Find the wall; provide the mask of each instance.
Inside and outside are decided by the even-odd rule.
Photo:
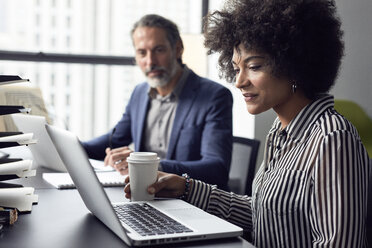
[[[341,20],[343,24],[345,47],[345,55],[339,77],[334,87],[331,92],[337,98],[352,100],[361,105],[370,117],[372,117],[372,26],[372,15],[370,14],[372,11],[372,0],[337,0],[337,4]]]
[[[182,57],[183,63],[184,63],[197,74],[200,76],[205,77],[207,76],[207,59],[206,50],[203,44],[204,39],[202,34],[181,34],[181,36],[183,43],[184,47],[184,51]]]

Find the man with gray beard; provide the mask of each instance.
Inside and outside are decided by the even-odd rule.
[[[146,15],[136,22],[131,32],[136,62],[147,78],[147,82],[138,85],[134,90],[122,118],[110,132],[82,144],[91,158],[104,160],[105,164],[113,167],[124,175],[128,173],[128,166],[126,159],[132,151],[128,146],[133,142],[135,151],[147,151],[156,152],[161,159],[159,170],[180,175],[186,173],[192,177],[215,185],[226,190],[231,159],[232,143],[232,95],[228,89],[210,80],[198,76],[182,62],[183,44],[177,27],[173,22],[158,15]]]

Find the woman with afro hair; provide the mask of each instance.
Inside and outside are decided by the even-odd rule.
[[[216,215],[242,227],[246,231],[252,233],[252,241],[256,247],[367,247],[365,222],[367,211],[368,182],[370,167],[368,155],[354,126],[334,109],[334,98],[328,93],[335,82],[340,66],[344,48],[342,36],[341,24],[336,12],[335,0],[232,0],[226,2],[223,9],[207,15],[204,28],[205,45],[210,53],[218,53],[221,75],[241,90],[248,112],[255,115],[273,108],[277,116],[267,136],[265,147],[264,159],[254,179],[251,195],[239,195],[223,191],[212,185],[200,181],[165,173],[159,172],[157,182],[148,188],[149,193],[169,197],[180,197],[208,212]],[[125,188],[126,197],[130,197],[130,183]]]

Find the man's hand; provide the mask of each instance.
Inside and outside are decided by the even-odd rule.
[[[129,155],[132,151],[126,145],[125,147],[121,147],[113,149],[107,148],[105,149],[106,155],[104,162],[105,166],[109,165],[116,169],[120,174],[125,175],[129,174],[128,173],[128,164],[126,160]]]
[[[159,171],[158,174],[157,178],[157,182],[156,182],[148,187],[148,193],[151,194],[155,194],[155,196],[160,197],[175,198],[179,197],[183,195],[185,191],[185,185],[186,181],[185,178],[174,174],[171,174]],[[130,199],[131,196],[130,191],[130,178],[126,177],[125,181],[126,185],[124,189],[125,195],[125,197]]]

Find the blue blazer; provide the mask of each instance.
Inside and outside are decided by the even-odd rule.
[[[225,87],[213,81],[200,77],[191,70],[180,95],[169,143],[166,159],[160,161],[163,171],[177,174],[188,173],[191,178],[198,179],[211,184],[216,184],[220,188],[226,189],[228,179],[232,148],[232,108],[233,102],[231,92]],[[112,147],[126,146],[133,142],[135,146],[135,151],[143,151],[143,136],[148,107],[150,100],[148,94],[149,86],[146,82],[137,86],[134,90],[122,118],[115,126],[116,130],[112,138]],[[111,132],[86,142],[82,142],[90,158],[103,160],[105,156],[105,148],[109,146],[109,139]]]

